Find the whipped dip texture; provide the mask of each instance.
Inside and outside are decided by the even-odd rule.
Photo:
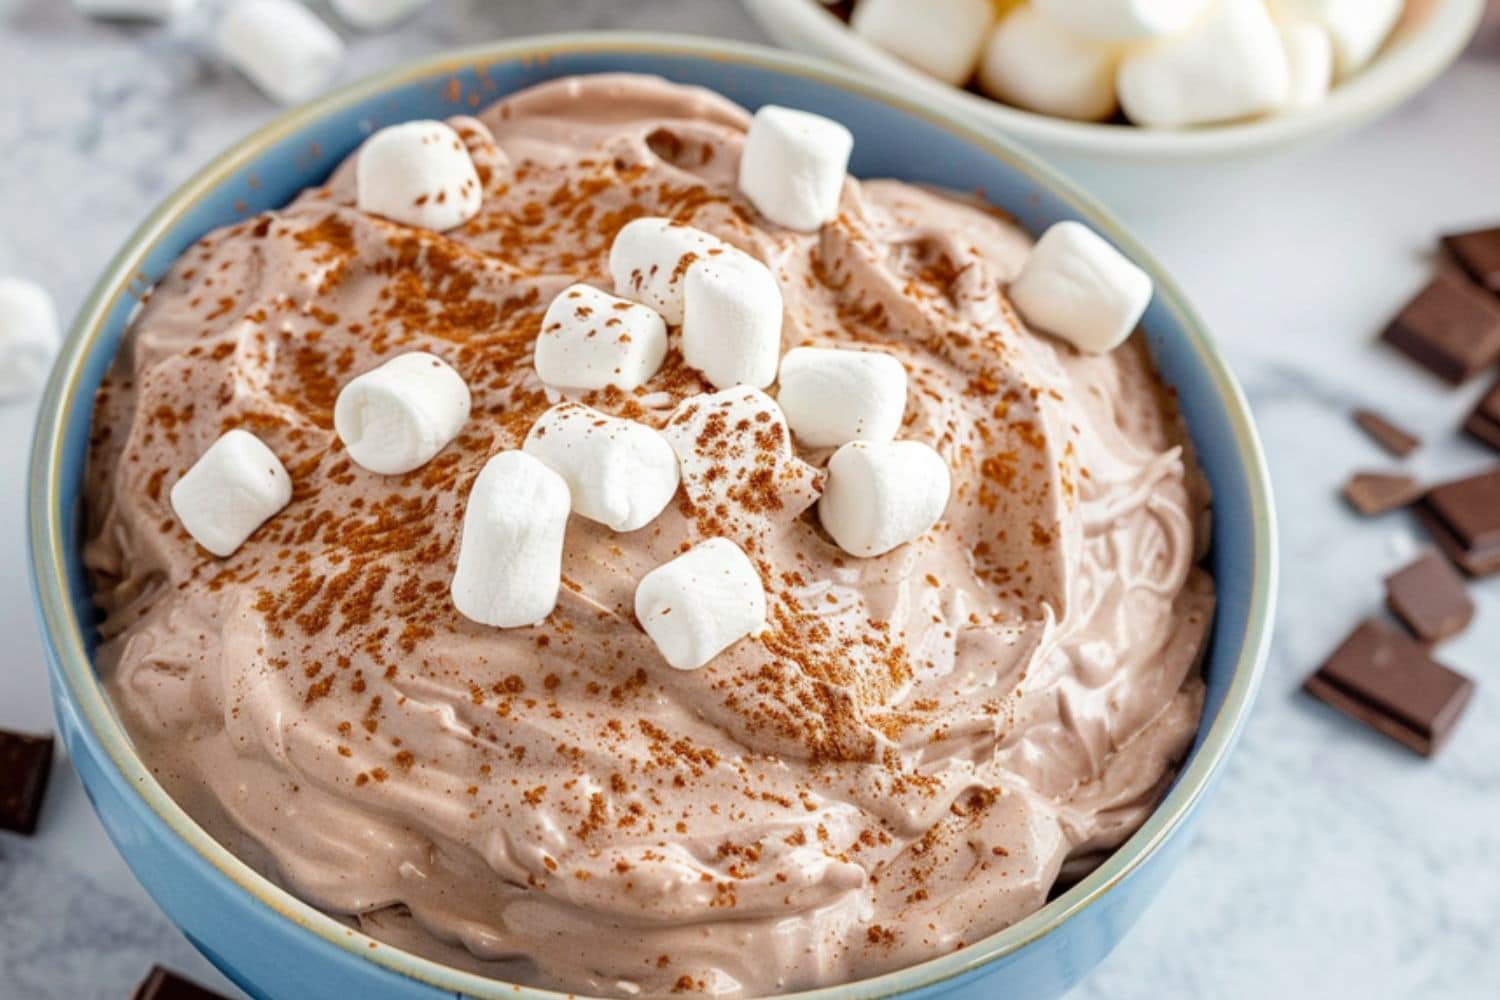
[[[593,995],[765,995],[855,980],[950,952],[1020,920],[1129,836],[1152,810],[1193,738],[1203,702],[1197,665],[1214,604],[1213,582],[1196,564],[1208,540],[1208,496],[1174,407],[1138,337],[1108,355],[1089,356],[1023,326],[1002,292],[1027,256],[1029,236],[980,202],[887,180],[848,181],[837,220],[808,235],[767,224],[735,190],[747,113],[718,95],[650,77],[602,76],[548,82],[453,124],[470,149],[485,191],[479,216],[444,235],[405,227],[355,210],[352,159],[286,207],[211,233],[183,255],[143,306],[98,396],[89,469],[87,558],[102,616],[99,670],[142,756],[169,792],[219,840],[295,893],[385,941],[509,981]],[[494,630],[462,618],[448,597],[467,492],[487,457],[517,446],[551,401],[531,366],[546,305],[575,280],[608,289],[609,242],[627,220],[662,214],[707,231],[767,262],[786,298],[783,344],[882,349],[907,367],[911,386],[901,436],[936,447],[952,470],[953,494],[937,528],[879,558],[855,559],[833,546],[813,515],[828,454],[683,402],[713,388],[672,349],[662,370],[639,390],[578,393],[583,403],[700,441],[675,501],[649,526],[623,534],[574,515],[568,525],[559,605],[539,627]],[[341,385],[397,354],[416,349],[443,357],[470,385],[473,412],[457,439],[421,469],[383,477],[354,465],[334,434],[331,411]],[[730,537],[749,554],[765,585],[769,627],[692,672],[672,670],[633,618],[633,589],[647,571],[713,536]],[[226,560],[199,549],[171,515],[167,490],[229,428],[254,431],[287,467],[293,500]]]

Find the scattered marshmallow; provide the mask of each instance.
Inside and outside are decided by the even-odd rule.
[[[1376,55],[1389,37],[1404,10],[1405,0],[1276,0],[1277,13],[1290,17],[1300,17],[1321,24],[1330,35],[1337,78],[1342,80],[1359,71]]]
[[[554,610],[560,585],[563,545],[570,504],[569,487],[562,477],[538,459],[521,451],[504,451],[490,458],[475,481],[465,511],[457,566],[451,585],[451,597],[457,610],[471,620],[494,627],[511,628],[538,624]]]
[[[345,23],[362,30],[377,30],[387,28],[411,16],[428,4],[431,0],[330,0],[330,6]]]
[[[1185,32],[1161,40],[1125,56],[1116,79],[1119,101],[1126,115],[1139,126],[1176,127],[1226,122],[1272,111],[1286,104],[1290,91],[1290,73],[1279,33],[1262,0],[1219,0]]]
[[[902,60],[947,83],[961,85],[971,76],[978,61],[981,47],[995,18],[995,9],[991,0],[927,0],[919,4],[908,0],[862,0],[855,8],[850,24],[853,31]]]
[[[263,524],[291,502],[292,482],[280,460],[259,438],[249,432],[235,428],[220,436],[172,487],[168,499],[179,521],[198,544],[220,558],[230,556]]]
[[[1119,47],[1086,38],[1065,29],[1030,7],[1019,7],[1002,19],[993,31],[985,47],[978,78],[981,88],[992,97],[1034,112],[1083,121],[1100,121],[1110,118],[1116,111],[1115,74],[1119,58]]]
[[[1285,108],[1299,108],[1315,105],[1326,97],[1332,84],[1334,65],[1333,47],[1327,31],[1315,22],[1299,20],[1287,20],[1279,23],[1278,28],[1287,57],[1289,72],[1289,86]]]
[[[723,389],[742,384],[761,389],[774,381],[781,350],[783,300],[777,281],[764,264],[738,249],[727,246],[689,266],[684,282],[684,309],[682,325],[682,351],[685,362],[701,371],[715,387]]]
[[[334,412],[335,429],[351,458],[363,468],[382,475],[400,475],[426,464],[457,435],[470,416],[471,394],[461,375],[440,358],[426,352],[410,352],[393,358],[348,382],[337,396]]]
[[[788,352],[781,361],[778,401],[793,433],[804,446],[815,448],[839,446],[853,440],[888,441],[894,438],[901,425],[907,397],[907,376],[904,366],[893,356],[881,352],[800,347]]]
[[[19,277],[0,277],[0,400],[36,393],[46,379],[60,342],[59,322],[52,299],[40,285]]]
[[[564,402],[550,408],[534,423],[523,444],[524,451],[546,464],[566,481],[571,494],[573,512],[620,532],[635,531],[654,520],[671,500],[679,485],[678,459],[670,443],[658,430],[634,421],[612,417],[576,402]]]
[[[739,188],[761,214],[777,225],[804,232],[814,231],[836,216],[853,144],[852,133],[843,125],[821,115],[767,104],[755,113],[747,134],[738,171]]]
[[[621,228],[612,243],[609,256],[609,267],[617,294],[651,307],[669,324],[676,325],[684,321],[684,278],[691,264],[712,252],[720,252],[727,246],[711,234],[659,217],[642,217],[632,221]]]
[[[766,603],[762,581],[752,562],[735,543],[725,538],[711,538],[643,576],[635,592],[635,615],[669,665],[679,670],[696,670],[741,639],[765,629]]]
[[[359,209],[403,224],[442,232],[466,223],[479,212],[484,196],[474,163],[460,135],[445,123],[433,120],[418,120],[383,128],[366,139],[358,153],[356,168],[357,205]]]
[[[557,295],[547,308],[535,346],[534,365],[539,378],[548,385],[559,389],[596,390],[613,385],[629,391],[645,383],[659,370],[667,351],[667,330],[663,318],[652,309],[583,284],[573,284]]]
[[[313,97],[330,87],[343,63],[345,49],[341,38],[304,6],[294,0],[235,0],[221,17],[215,34],[220,53],[272,99],[284,104],[295,104]]]
[[[944,514],[952,484],[947,464],[935,449],[922,442],[902,440],[886,442],[853,441],[839,448],[828,462],[828,478],[818,508],[820,523],[840,548],[857,557],[878,556],[915,539],[932,528]]]
[[[1023,268],[1010,285],[1009,296],[1028,324],[1065,339],[1084,352],[1104,353],[1119,345],[1132,333],[1148,305],[1153,291],[1150,277],[1085,225],[1066,220],[1053,225],[1039,238]]]
[[[73,0],[74,7],[88,16],[110,19],[119,19],[141,21],[166,21],[185,14],[196,6],[197,0]]]
[[[1142,41],[1174,34],[1187,29],[1212,0],[1031,0],[1034,10],[1059,28],[1085,39],[1110,43]]]

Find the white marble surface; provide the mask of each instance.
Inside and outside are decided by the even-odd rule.
[[[1494,996],[1500,976],[1500,579],[1475,588],[1481,617],[1442,657],[1480,680],[1479,694],[1455,740],[1437,761],[1422,761],[1359,729],[1297,692],[1301,678],[1379,598],[1377,579],[1421,536],[1401,516],[1361,523],[1335,500],[1336,487],[1353,466],[1389,464],[1349,423],[1353,404],[1379,403],[1433,441],[1410,464],[1422,474],[1441,475],[1481,466],[1486,454],[1452,434],[1477,389],[1450,394],[1371,343],[1383,320],[1425,279],[1435,233],[1500,218],[1500,38],[1491,38],[1421,96],[1378,125],[1321,147],[1251,164],[1153,178],[1069,165],[1131,224],[1181,281],[1218,333],[1254,404],[1277,484],[1285,569],[1276,644],[1260,704],[1190,854],[1144,921],[1075,996],[1082,1000]],[[114,248],[152,205],[213,154],[275,111],[243,83],[205,57],[190,24],[169,32],[102,26],[79,19],[62,0],[0,0],[0,270],[39,278],[71,312]],[[120,998],[153,961],[164,961],[228,989],[156,910],[105,839],[69,766],[60,761],[37,838],[0,835],[0,997]],[[476,39],[585,27],[649,27],[757,39],[760,35],[731,0],[440,2],[398,33],[355,41],[350,74]],[[0,406],[0,536],[0,630],[10,649],[0,670],[0,727],[51,728],[42,660],[25,583],[21,471],[33,408],[24,403]]]

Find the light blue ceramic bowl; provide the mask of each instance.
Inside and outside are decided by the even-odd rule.
[[[93,671],[94,619],[80,556],[83,467],[93,396],[139,297],[184,249],[210,229],[283,204],[302,188],[318,182],[375,127],[417,117],[444,117],[552,77],[603,71],[641,71],[712,88],[751,108],[770,101],[810,109],[843,121],[856,136],[852,173],[894,177],[982,193],[1035,232],[1060,219],[1082,219],[1152,273],[1158,291],[1143,324],[1161,371],[1177,391],[1216,498],[1213,568],[1220,594],[1207,667],[1208,697],[1201,733],[1173,789],[1143,828],[1095,872],[1025,921],[957,952],[880,978],[796,995],[829,1000],[882,997],[1058,998],[1116,945],[1159,888],[1187,844],[1187,835],[1251,708],[1268,642],[1276,579],[1271,498],[1265,465],[1245,401],[1206,332],[1172,281],[1107,213],[1074,187],[1010,144],[845,72],[767,49],[685,38],[613,34],[560,36],[486,46],[394,70],[282,117],[219,157],[156,210],[116,257],[79,313],[42,401],[29,481],[29,524],[33,577],[61,734],[108,833],[162,910],[230,977],[256,997],[378,1000],[454,996],[540,1000],[561,995],[484,980],[378,943],[280,890],[214,842],[169,798],[136,756]]]

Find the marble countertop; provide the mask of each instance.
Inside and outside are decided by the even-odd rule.
[[[1258,161],[1162,175],[1118,175],[1086,163],[1060,163],[1115,208],[1173,272],[1216,331],[1255,408],[1278,493],[1284,574],[1276,640],[1260,702],[1189,855],[1140,925],[1074,996],[1079,1000],[1356,996],[1458,998],[1494,995],[1500,964],[1500,578],[1474,587],[1480,616],[1468,632],[1442,649],[1442,659],[1479,680],[1479,692],[1454,740],[1437,760],[1424,761],[1346,721],[1298,692],[1302,678],[1380,598],[1378,579],[1422,541],[1403,516],[1361,522],[1335,499],[1339,483],[1356,466],[1389,464],[1349,421],[1352,406],[1376,403],[1430,440],[1409,464],[1424,477],[1481,467],[1487,455],[1453,433],[1480,386],[1452,393],[1372,344],[1383,322],[1426,278],[1436,234],[1500,219],[1500,39],[1491,33],[1431,88],[1378,124],[1321,146]],[[79,19],[64,0],[0,0],[0,270],[39,278],[69,314],[117,245],[155,203],[219,150],[276,110],[204,53],[192,23],[167,31],[104,26]],[[153,962],[164,962],[233,992],[156,909],[108,843],[72,770],[60,760],[37,837],[0,837],[0,994],[13,998],[122,998]],[[579,28],[655,28],[761,40],[758,30],[731,0],[540,0],[503,3],[445,0],[397,33],[355,40],[347,76],[355,77],[393,61],[483,39]],[[0,506],[0,629],[11,649],[0,671],[0,727],[51,729],[44,670],[25,578],[22,483],[34,403],[0,404]]]

